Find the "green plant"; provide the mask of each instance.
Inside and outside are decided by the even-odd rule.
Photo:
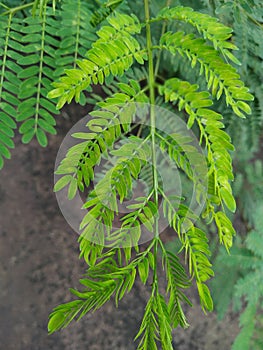
[[[220,318],[223,318],[231,302],[233,303],[234,310],[238,311],[242,310],[240,318],[240,324],[241,330],[233,345],[232,350],[262,349],[262,299],[263,295],[262,282],[262,270],[263,266],[262,243],[262,205],[259,205],[256,212],[252,215],[254,216],[255,228],[249,232],[243,242],[239,239],[233,247],[231,251],[231,256],[227,257],[221,249],[215,263],[215,269],[216,277],[213,281],[212,288],[216,309]],[[224,291],[222,294],[222,286],[224,286]],[[227,274],[222,272],[228,270]]]
[[[1,3],[4,8],[0,19],[1,35],[0,33],[1,49],[0,100],[1,115],[0,134],[0,170],[3,166],[3,158],[11,158],[10,148],[14,148],[14,130],[19,124],[19,132],[22,136],[22,143],[29,143],[35,135],[41,146],[45,147],[48,141],[46,134],[56,134],[54,117],[57,113],[54,102],[45,97],[51,89],[51,84],[66,68],[74,66],[78,58],[83,58],[90,45],[93,27],[84,20],[91,15],[87,2],[78,1],[76,5],[71,1],[63,1],[60,8],[55,10],[55,1],[52,1],[53,7],[49,6],[49,1],[35,1],[9,9]],[[21,11],[26,11],[32,8],[33,16],[28,14],[24,15]],[[86,38],[86,32],[90,33],[89,39]]]
[[[137,349],[156,349],[159,341],[163,349],[171,349],[171,330],[178,325],[188,326],[183,310],[183,302],[191,304],[184,292],[195,278],[203,310],[212,310],[213,304],[206,282],[214,274],[209,259],[210,252],[207,235],[196,223],[198,219],[183,199],[168,195],[163,187],[156,170],[158,147],[171,158],[196,188],[196,200],[205,202],[202,218],[208,223],[214,222],[218,229],[219,239],[228,250],[232,246],[233,226],[226,214],[226,208],[235,212],[235,203],[229,181],[233,181],[233,175],[230,151],[234,150],[230,137],[223,129],[223,115],[209,108],[214,104],[240,117],[252,112],[246,101],[254,101],[237,71],[229,62],[240,63],[231,51],[237,49],[232,40],[232,29],[220,23],[214,18],[181,6],[160,8],[162,3],[153,2],[151,18],[148,0],[143,1],[145,18],[140,18],[142,5],[138,6],[138,16],[128,14],[133,6],[129,1],[107,1],[97,12],[83,0],[77,0],[77,12],[71,0],[64,0],[50,7],[48,1],[28,3],[16,9],[5,9],[1,18],[3,50],[1,78],[1,132],[0,165],[3,165],[2,155],[9,159],[14,127],[19,123],[23,142],[29,142],[35,134],[42,147],[47,144],[46,133],[54,133],[55,97],[58,109],[74,100],[84,105],[87,100],[86,91],[91,91],[93,84],[105,84],[105,92],[113,95],[98,103],[84,133],[77,133],[72,136],[85,141],[70,149],[55,173],[62,175],[55,186],[56,192],[68,185],[68,196],[71,200],[78,191],[89,190],[84,208],[89,210],[81,225],[82,233],[79,240],[81,253],[88,265],[86,275],[80,281],[84,288],[82,292],[71,290],[78,299],[57,307],[50,316],[49,329],[51,333],[66,326],[75,318],[82,318],[89,310],[96,310],[114,295],[117,304],[132,287],[137,273],[143,283],[150,285],[151,293],[137,338],[141,338]],[[157,118],[155,107],[158,103],[177,112],[195,132],[205,153],[207,172],[198,163],[201,159],[197,148],[193,147],[187,138],[180,139],[178,134],[169,135],[161,133],[156,126]],[[180,240],[181,247],[189,261],[190,279],[177,256],[165,248],[159,235],[159,199],[162,198],[164,214]],[[133,191],[133,184],[142,172],[149,171],[149,161],[152,166],[148,177],[149,191],[128,208],[132,211],[121,219],[119,229],[112,231],[112,222],[119,210],[117,199],[123,202]],[[137,135],[128,136],[137,121],[135,103],[150,103],[149,127],[140,128]],[[93,188],[94,168],[109,155],[117,159],[116,163],[105,168],[102,179]],[[157,274],[158,256],[160,256],[167,281],[167,295],[161,295]],[[141,226],[153,233],[149,245],[140,246]],[[175,74],[176,69],[169,70],[169,75],[165,77],[162,61],[181,66],[180,70]],[[21,21],[21,11],[33,7],[35,17],[27,16]],[[125,136],[126,142],[119,148],[115,147],[116,142]],[[91,18],[93,25],[102,24],[96,32],[86,18]],[[193,83],[193,76],[199,76],[199,85]],[[205,181],[208,181],[208,193],[204,196]],[[197,163],[193,168],[189,152]],[[188,199],[189,195],[184,187],[183,195]],[[55,88],[51,91],[51,82]]]
[[[245,82],[249,82],[250,88],[255,96],[253,104],[253,117],[247,119],[243,125],[235,126],[234,118],[230,115],[228,130],[236,147],[236,153],[234,161],[236,178],[233,191],[238,204],[238,217],[242,219],[246,232],[240,232],[241,239],[235,239],[231,252],[231,256],[227,256],[220,250],[215,262],[215,278],[212,283],[212,293],[214,297],[215,305],[219,318],[223,318],[231,302],[235,311],[241,310],[240,323],[241,331],[234,343],[233,349],[262,349],[263,345],[259,335],[262,330],[262,320],[261,316],[262,302],[261,283],[254,284],[262,272],[262,262],[258,253],[258,243],[253,239],[258,239],[261,235],[260,217],[262,210],[262,161],[260,157],[260,136],[262,129],[262,97],[263,93],[262,74],[262,59],[263,55],[262,34],[262,4],[257,1],[247,1],[236,1],[230,2],[214,1],[209,4],[210,10],[226,23],[232,23],[235,33],[233,38],[234,42],[240,49],[236,55],[242,62],[239,72]],[[225,268],[229,271],[228,275],[221,273]],[[222,293],[221,285],[224,285],[224,293]],[[255,295],[252,295],[252,288],[254,288]]]
[[[250,91],[254,94],[255,98],[251,105],[253,114],[242,123],[236,124],[234,115],[229,110],[224,110],[224,113],[227,117],[227,131],[231,136],[236,149],[234,157],[234,166],[236,178],[234,191],[235,197],[238,201],[239,215],[244,218],[248,226],[253,225],[253,216],[260,202],[262,195],[261,187],[262,179],[261,160],[255,158],[260,158],[260,137],[262,133],[263,110],[262,106],[263,86],[263,72],[262,68],[263,46],[262,38],[263,16],[262,2],[254,0],[228,1],[214,0],[216,1],[204,1],[211,13],[217,15],[220,20],[234,28],[233,43],[240,48],[236,53],[237,58],[241,60],[243,64],[238,68],[243,81],[249,85]],[[222,106],[218,106],[220,111],[222,111]]]
[[[134,16],[123,15],[117,12],[107,18],[108,24],[97,32],[98,40],[93,43],[84,60],[77,61],[78,68],[67,70],[66,75],[52,85],[56,88],[49,93],[49,98],[59,98],[57,107],[61,108],[66,102],[79,101],[81,92],[92,84],[103,83],[109,75],[121,77],[135,62],[144,65],[148,60],[148,79],[143,89],[135,80],[118,84],[119,92],[97,104],[103,110],[91,112],[93,118],[87,125],[89,130],[85,133],[78,133],[72,135],[85,141],[69,150],[66,157],[57,169],[57,174],[63,175],[55,185],[55,190],[59,190],[69,184],[68,197],[73,198],[78,188],[81,192],[93,179],[94,174],[91,170],[108,152],[119,158],[115,166],[106,171],[103,177],[89,194],[85,207],[90,209],[81,223],[80,250],[89,266],[85,278],[80,281],[86,287],[83,292],[71,290],[79,299],[57,307],[51,315],[49,326],[50,333],[67,326],[75,317],[80,318],[90,311],[101,307],[113,294],[117,303],[132,287],[137,271],[143,283],[148,280],[150,268],[152,272],[152,293],[146,307],[141,327],[136,338],[141,337],[138,349],[157,348],[157,340],[165,349],[171,348],[171,329],[177,325],[188,326],[181,305],[183,300],[189,302],[182,290],[189,286],[189,281],[177,257],[165,249],[159,236],[157,214],[160,195],[165,202],[164,212],[181,241],[182,247],[189,259],[190,276],[195,278],[203,310],[212,310],[213,306],[209,290],[205,283],[213,274],[208,258],[210,254],[206,234],[194,224],[194,216],[189,215],[189,208],[183,204],[175,205],[161,187],[156,170],[156,147],[160,136],[155,126],[155,87],[167,102],[179,102],[179,111],[184,109],[188,116],[187,125],[189,129],[196,123],[200,133],[200,141],[206,149],[209,187],[203,217],[215,221],[221,242],[229,249],[232,243],[233,228],[224,211],[225,206],[235,212],[235,203],[229,183],[233,178],[230,157],[227,150],[233,150],[229,136],[223,131],[222,116],[209,108],[213,103],[207,91],[198,92],[198,86],[177,78],[171,78],[160,84],[155,78],[153,50],[166,50],[173,55],[178,54],[189,60],[193,68],[198,66],[212,92],[213,97],[219,99],[224,95],[228,104],[238,116],[244,117],[243,112],[250,113],[250,108],[243,100],[254,100],[241,81],[234,67],[224,61],[224,57],[239,63],[230,50],[236,48],[229,40],[232,30],[218,23],[216,19],[184,7],[164,8],[155,18],[150,18],[148,1],[144,1],[146,22],[142,23]],[[114,213],[118,213],[117,196],[123,201],[132,189],[132,181],[137,180],[141,170],[150,159],[153,165],[152,186],[146,196],[137,199],[138,203],[128,207],[135,210],[123,217],[120,229],[111,232]],[[131,102],[150,101],[150,127],[143,140],[136,137],[128,137],[128,143],[114,151],[114,143],[128,131],[136,112],[130,105]],[[197,29],[213,46],[207,45],[204,39],[182,32],[163,32],[158,44],[152,45],[151,28],[152,23],[172,20],[187,22]],[[168,300],[159,292],[157,269],[157,254],[160,249],[166,274]],[[153,232],[153,238],[144,251],[139,251],[138,242],[141,234],[140,224]],[[172,151],[178,146],[178,140],[163,136],[163,148],[168,148],[168,153],[177,161]],[[141,46],[135,35],[140,35],[145,25],[146,43]],[[194,183],[199,175],[199,168],[187,175]],[[183,147],[178,150],[181,158],[188,162]],[[151,139],[151,149],[144,149],[145,139]],[[134,246],[136,257],[131,259],[132,246]],[[124,244],[124,261],[120,248]],[[187,230],[182,222],[187,219]],[[140,148],[145,156],[138,155]],[[113,123],[116,118],[122,123]]]

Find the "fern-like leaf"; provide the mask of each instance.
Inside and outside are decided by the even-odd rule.
[[[248,305],[243,313],[240,318],[240,325],[242,328],[241,332],[240,332],[235,340],[231,349],[234,350],[250,350],[251,348],[251,339],[253,336],[255,329],[255,320],[257,309],[256,305],[254,303]]]
[[[201,305],[204,311],[206,310],[211,311],[213,310],[213,302],[211,297],[210,292],[205,282],[215,274],[211,268],[211,264],[207,257],[211,255],[208,244],[208,240],[205,233],[201,230],[193,226],[184,236],[183,241],[184,246],[189,258],[189,268],[190,274],[195,276],[197,286],[200,299]]]
[[[137,348],[137,350],[145,350],[150,349],[157,350],[156,340],[158,339],[158,328],[157,317],[154,311],[154,308],[155,300],[154,296],[151,296],[146,306],[144,316],[141,325],[140,329],[135,339],[139,338],[141,335],[141,339],[139,344]]]
[[[259,206],[254,214],[254,218],[255,228],[248,235],[242,245],[240,239],[235,242],[230,257],[220,250],[215,266],[216,276],[212,285],[214,292],[216,309],[217,309],[221,318],[223,317],[231,301],[232,301],[235,309],[240,310],[243,305],[243,300],[247,305],[240,317],[240,321],[241,331],[235,340],[232,349],[240,349],[245,350],[257,348],[257,340],[255,336],[257,332],[262,332],[262,326],[258,323],[262,307],[262,299],[263,293],[262,282],[262,251],[260,248],[262,240],[262,206]],[[224,277],[222,273],[222,269],[228,269],[231,278],[226,284],[226,288],[223,299],[220,289],[223,284]]]
[[[96,36],[94,34],[94,30],[87,19],[91,16],[90,6],[87,2],[80,0],[73,2],[69,0],[64,0],[62,4],[60,13],[61,19],[61,29],[60,27],[57,33],[61,39],[58,50],[56,50],[56,58],[55,63],[56,69],[54,73],[54,76],[58,77],[64,74],[64,69],[77,68],[77,60],[84,59],[87,51],[91,46],[92,41],[96,40]],[[85,101],[83,94],[81,97],[81,102]]]
[[[232,226],[222,214],[214,216],[214,207],[218,205],[227,206],[227,208],[234,212],[236,208],[235,202],[229,182],[234,179],[231,160],[228,150],[234,150],[231,140],[228,134],[221,129],[225,127],[221,121],[224,117],[209,108],[213,103],[208,92],[197,92],[198,85],[192,85],[186,81],[182,81],[177,78],[167,79],[164,85],[159,85],[159,92],[165,95],[165,100],[178,103],[179,110],[184,109],[189,116],[187,124],[189,128],[195,123],[198,125],[201,137],[204,141],[207,152],[208,176],[208,188],[209,199],[205,216],[212,214],[219,228],[220,241],[224,242],[228,249],[231,245],[231,237],[234,232]],[[227,227],[231,229],[227,239],[222,233],[220,221],[227,221]],[[202,173],[198,175],[198,167],[194,178],[206,177],[207,175]],[[194,159],[198,159],[198,152],[194,155]],[[199,168],[204,169],[204,165]],[[184,146],[181,148],[188,148]]]
[[[221,53],[235,63],[239,65],[241,64],[237,58],[229,51],[229,49],[234,50],[238,49],[234,44],[229,41],[231,37],[233,30],[232,28],[226,26],[219,22],[217,18],[195,11],[194,12],[192,8],[179,6],[172,8],[165,8],[161,10],[156,19],[173,20],[178,20],[183,21],[190,24],[195,27],[202,36],[206,39],[212,42],[215,49],[220,49]]]
[[[212,91],[212,95],[218,99],[221,97],[224,91],[227,105],[230,105],[236,115],[240,117],[244,117],[243,111],[247,114],[251,114],[251,110],[249,106],[245,101],[251,101],[255,98],[247,91],[249,90],[239,78],[240,77],[235,68],[224,62],[216,50],[212,47],[207,45],[203,39],[198,39],[192,34],[185,35],[183,32],[174,33],[168,32],[161,37],[160,43],[162,48],[168,50],[173,54],[179,53],[183,57],[187,57],[191,62],[193,68],[198,62],[200,66],[200,74],[204,74],[208,87]]]
[[[115,300],[117,305],[124,295],[132,289],[136,275],[136,269],[138,268],[139,264],[143,262],[145,258],[149,253],[149,249],[144,252],[128,265],[124,267],[118,267],[114,258],[114,256],[119,249],[115,249],[109,251],[101,256],[101,261],[95,265],[90,267],[85,277],[79,281],[85,287],[84,291],[80,292],[74,289],[70,289],[72,293],[80,299],[56,307],[50,315],[50,318],[48,328],[49,332],[52,333],[62,328],[64,328],[74,319],[80,319],[91,310],[96,310],[109,300],[115,292]]]
[[[20,81],[16,74],[21,73],[21,68],[14,62],[8,59],[13,56],[13,48],[15,45],[15,39],[13,39],[13,29],[17,24],[17,20],[10,14],[7,18],[3,17],[0,18],[0,40],[2,48],[0,50],[2,58],[0,60],[1,65],[0,76],[0,121],[0,169],[3,167],[4,163],[3,157],[9,159],[12,157],[9,149],[15,148],[13,140],[14,134],[13,128],[14,130],[16,127],[16,109],[20,102],[17,97]]]
[[[114,142],[119,138],[122,132],[127,133],[136,113],[136,106],[131,102],[147,101],[147,98],[136,81],[131,80],[129,84],[120,83],[118,86],[121,91],[106,99],[97,104],[102,110],[96,110],[90,113],[93,118],[86,124],[90,132],[84,133],[76,133],[72,135],[74,138],[86,140],[70,148],[65,158],[64,158],[56,171],[56,174],[65,176],[58,180],[54,188],[55,191],[58,191],[69,184],[75,189],[67,193],[70,199],[75,196],[78,187],[83,192],[84,185],[88,187],[94,176],[93,169],[99,162],[103,153],[107,153],[107,149],[113,146]]]
[[[80,298],[80,299],[61,305],[55,308],[53,312],[51,313],[48,328],[50,334],[62,328],[65,328],[74,318],[81,319],[85,314],[91,310],[95,310],[99,308],[110,299],[111,295],[113,294],[116,287],[115,281],[113,279],[104,281],[100,281],[100,283],[85,279],[80,282],[87,287],[87,291],[81,293],[75,290],[71,290],[72,293]]]
[[[123,1],[124,0],[114,0],[112,1],[110,0],[98,9],[99,10],[94,11],[90,22],[92,25],[92,26],[96,27],[97,26],[102,22],[119,6],[120,6]]]
[[[170,316],[172,326],[176,328],[178,324],[185,329],[189,326],[185,315],[182,308],[182,302],[188,303],[188,305],[192,305],[189,299],[185,295],[182,290],[190,287],[190,282],[183,267],[180,263],[178,257],[171,252],[164,249],[162,245],[163,257],[163,264],[165,269],[167,280],[167,292],[170,294],[169,299],[168,308]]]
[[[123,217],[121,228],[111,232],[114,213],[118,213],[118,209],[117,196],[119,196],[121,202],[126,198],[129,192],[132,191],[132,179],[137,179],[141,168],[141,164],[146,161],[148,157],[147,152],[138,142],[133,142],[133,147],[128,149],[126,154],[122,148],[121,152],[121,156],[116,165],[106,172],[103,177],[97,184],[84,205],[83,208],[90,209],[83,219],[80,226],[83,231],[80,237],[80,243],[81,255],[94,257],[94,252],[91,251],[93,245],[90,244],[86,241],[91,241],[100,247],[104,245],[111,247],[125,247],[126,260],[130,259],[132,245],[138,251],[138,243],[141,233],[140,224],[145,225],[147,229],[152,230],[152,218],[156,210],[155,206],[151,207],[149,199],[151,195],[145,201],[149,206],[143,207],[144,201],[141,207]],[[91,262],[86,257],[86,262]],[[91,260],[95,262],[97,257]],[[140,153],[140,158],[137,157]]]
[[[53,9],[47,8],[43,13],[43,17],[29,17],[24,20],[22,25],[18,26],[19,32],[24,34],[21,38],[21,43],[17,47],[17,51],[19,51],[21,56],[16,62],[23,68],[18,75],[22,82],[20,86],[19,97],[22,101],[18,108],[18,113],[17,120],[22,123],[19,130],[23,136],[21,141],[28,143],[35,135],[40,145],[44,147],[47,145],[47,140],[46,133],[57,134],[54,126],[56,123],[52,114],[57,113],[54,104],[46,99],[47,92],[50,90],[52,80],[54,79],[52,67],[55,65],[55,49],[58,45],[58,41],[49,34],[53,30],[53,24],[50,14]],[[26,56],[22,56],[22,52],[26,52]]]
[[[105,80],[110,74],[114,76],[122,76],[126,70],[133,65],[134,59],[142,65],[147,57],[145,49],[141,49],[139,43],[131,34],[140,33],[141,27],[136,18],[126,15],[115,13],[115,15],[108,18],[109,26],[102,27],[98,33],[99,39],[93,43],[92,47],[87,54],[87,59],[77,61],[79,69],[65,70],[67,76],[61,78],[59,82],[53,84],[56,89],[52,90],[48,96],[51,98],[60,97],[57,108],[61,108],[66,102],[70,103],[74,97],[77,103],[80,99],[80,93],[92,84],[103,84]]]
[[[211,311],[213,308],[213,304],[210,292],[205,282],[215,274],[211,268],[212,266],[208,259],[211,254],[208,244],[208,240],[204,231],[194,226],[192,221],[196,219],[195,215],[191,211],[188,207],[181,204],[177,208],[170,199],[162,192],[164,203],[163,209],[164,211],[164,216],[167,217],[169,224],[177,233],[182,245],[182,249],[184,249],[186,257],[188,257],[189,265],[189,271],[191,276],[195,277],[196,282],[200,298],[201,305],[204,311],[206,310]]]

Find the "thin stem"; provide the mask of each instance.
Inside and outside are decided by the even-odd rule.
[[[258,21],[246,11],[238,4],[235,6],[238,7],[240,11],[244,13],[245,15],[246,16],[255,24],[260,27],[263,27],[263,24]]]
[[[148,65],[149,73],[148,79],[150,94],[150,111],[151,133],[150,131],[151,139],[152,167],[153,185],[153,189],[154,201],[157,208],[158,206],[158,178],[157,169],[156,150],[155,129],[156,131],[155,110],[155,91],[154,93],[155,81],[154,70],[152,48],[151,29],[149,21],[150,21],[150,17],[149,0],[144,0],[145,11],[146,29],[146,36],[148,59]],[[155,217],[154,234],[155,237],[154,242],[154,256],[155,264],[157,264],[157,253],[159,241],[158,222],[158,216]],[[157,289],[157,272],[154,268],[153,275],[153,287],[152,292],[153,294],[156,287]]]
[[[2,66],[1,76],[0,85],[0,100],[1,102],[1,98],[3,86],[5,74],[6,66],[7,55],[9,39],[11,26],[12,16],[11,12],[9,15],[7,27],[6,35],[5,39],[4,50]]]
[[[149,79],[150,102],[150,111],[151,133],[150,131],[151,139],[152,162],[153,170],[154,197],[155,203],[158,207],[158,181],[157,166],[156,155],[155,142],[156,144],[155,135],[156,124],[155,117],[155,95],[154,90],[155,82],[154,73],[153,58],[152,49],[151,30],[149,22],[150,17],[149,10],[149,0],[144,0],[145,7],[146,27],[146,36],[147,44],[148,62],[149,74],[148,81]],[[155,236],[158,237],[158,221],[155,230]]]
[[[42,84],[43,72],[44,55],[45,45],[45,40],[46,20],[46,5],[43,10],[44,10],[43,14],[42,25],[41,44],[40,56],[39,71],[38,77],[37,92],[36,100],[35,117],[35,133],[37,132],[39,116],[40,103],[41,93]]]
[[[161,59],[162,50],[161,52],[161,49],[158,53],[157,59],[155,67],[155,71],[154,73],[155,77],[157,76],[158,72]],[[161,33],[161,37],[163,36],[166,30],[167,24],[167,23],[168,22],[164,21],[162,27]],[[166,3],[166,7],[169,7],[171,3],[171,0],[167,0]]]
[[[4,7],[6,10],[9,10],[9,7],[3,3],[1,2],[0,1],[0,6]]]
[[[22,5],[12,8],[11,8],[7,11],[3,12],[2,15],[14,14],[15,12],[20,11],[33,6],[34,4],[34,2],[30,2],[32,3]]]
[[[74,63],[74,68],[76,68],[78,56],[79,47],[80,31],[80,23],[81,9],[81,5],[80,0],[78,0],[77,9],[77,28],[76,39],[75,46]]]

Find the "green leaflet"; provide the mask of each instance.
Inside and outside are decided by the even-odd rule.
[[[143,261],[138,264],[138,269],[139,275],[143,284],[145,284],[148,278],[149,272],[149,263],[148,259],[144,259]]]
[[[212,311],[213,307],[213,303],[211,297],[208,287],[204,283],[215,274],[211,268],[212,265],[207,258],[211,255],[207,241],[208,242],[205,232],[193,225],[192,220],[194,220],[194,216],[192,217],[190,209],[185,206],[186,213],[191,227],[185,233],[181,232],[184,227],[183,225],[184,211],[176,208],[171,199],[167,197],[165,198],[164,213],[165,217],[167,217],[170,225],[177,232],[183,248],[185,251],[189,261],[189,274],[195,277],[200,298],[201,305],[204,311]],[[181,271],[183,277],[176,287],[176,278],[174,282],[171,279],[169,289],[173,288],[172,287],[171,283],[175,283],[174,290],[173,302],[177,302],[179,311],[177,323],[179,323],[185,327],[187,326],[187,322],[179,304],[175,297],[178,293],[177,288],[187,288],[188,284],[187,279],[180,265],[174,262],[174,266],[177,266],[177,270]],[[190,303],[185,296],[184,300]],[[170,255],[172,259],[176,259],[174,257]]]
[[[169,294],[168,311],[170,315],[171,324],[175,327],[179,325],[184,328],[186,328],[189,326],[187,322],[186,317],[184,313],[181,304],[186,301],[190,306],[192,305],[190,301],[184,294],[182,290],[187,288],[190,286],[190,282],[184,270],[184,267],[180,263],[178,257],[171,252],[167,250],[162,246],[163,259],[163,263],[165,270],[167,281],[167,291]]]
[[[215,218],[216,223],[218,228],[219,238],[220,236],[220,242],[222,242],[225,244],[227,251],[232,245],[232,237],[235,233],[235,231],[230,220],[227,217],[225,213],[219,211],[219,212],[216,213]]]
[[[229,210],[232,210],[230,211],[235,212],[236,208],[236,205],[235,200],[232,194],[226,188],[222,188],[220,189],[220,193],[222,197],[222,198]]]
[[[71,177],[70,175],[66,175],[64,176],[57,181],[54,187],[54,192],[60,191],[63,188],[71,181]]]

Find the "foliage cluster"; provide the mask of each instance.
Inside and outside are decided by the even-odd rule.
[[[240,321],[241,331],[233,345],[233,349],[262,349],[263,345],[259,335],[262,331],[262,322],[261,318],[262,308],[262,300],[261,283],[257,279],[262,273],[262,261],[258,253],[259,244],[262,234],[262,226],[260,222],[262,215],[262,197],[263,179],[261,150],[260,146],[263,114],[262,107],[263,85],[263,47],[262,42],[263,8],[260,1],[230,1],[226,2],[217,0],[212,2],[204,1],[212,13],[234,29],[234,42],[239,48],[236,54],[237,58],[242,62],[239,71],[243,80],[248,84],[255,98],[252,109],[253,113],[251,117],[246,119],[243,124],[237,125],[230,113],[227,129],[231,136],[236,149],[234,157],[235,181],[233,188],[238,205],[238,215],[248,232],[240,232],[240,238],[235,241],[230,256],[226,256],[220,248],[215,264],[215,278],[212,283],[212,292],[215,303],[215,308],[221,319],[231,302],[235,309],[241,312]],[[222,272],[226,268],[230,273],[224,276]],[[250,288],[255,288],[253,296]],[[222,285],[224,285],[224,293],[222,293]]]
[[[262,244],[263,240],[262,223],[262,212],[263,208],[261,204],[254,213],[255,230],[250,230],[243,243],[240,238],[231,250],[231,256],[227,257],[221,249],[215,262],[215,272],[218,276],[213,282],[213,295],[217,312],[220,318],[222,319],[232,301],[234,310],[243,310],[240,319],[240,324],[241,330],[233,345],[232,350],[238,350],[261,349],[263,345],[262,340],[262,299],[263,295],[262,280],[263,257],[262,254],[263,248]],[[227,274],[223,273],[227,270]]]
[[[85,276],[80,281],[84,291],[70,290],[78,299],[56,307],[50,317],[49,328],[50,333],[67,326],[73,319],[80,319],[88,312],[99,308],[113,296],[116,304],[132,289],[136,276],[152,290],[138,334],[138,349],[157,349],[159,344],[165,349],[172,349],[171,332],[174,327],[188,325],[183,309],[183,303],[192,304],[183,291],[195,281],[203,310],[212,311],[213,303],[207,283],[214,274],[210,260],[209,235],[206,231],[212,223],[217,228],[219,240],[229,250],[235,232],[227,213],[237,210],[230,183],[234,178],[232,166],[233,143],[240,140],[240,133],[245,143],[238,142],[236,163],[240,165],[241,153],[245,163],[251,158],[258,145],[259,131],[262,126],[262,43],[260,39],[262,24],[262,8],[257,0],[189,2],[190,8],[178,1],[152,1],[150,8],[148,2],[114,1],[92,2],[82,0],[36,1],[15,6],[7,2],[1,3],[2,9],[0,20],[1,63],[0,84],[0,168],[14,146],[14,130],[19,126],[22,142],[27,143],[35,136],[41,146],[47,146],[47,134],[56,134],[54,114],[73,99],[79,104],[96,103],[86,130],[71,136],[82,141],[70,149],[56,171],[61,177],[55,185],[55,192],[68,186],[68,199],[74,198],[77,192],[87,190],[88,195],[83,207],[88,211],[81,224],[80,251],[88,266]],[[196,217],[184,200],[166,193],[156,171],[157,146],[166,153],[195,188],[197,203],[202,196],[205,204],[201,219]],[[207,173],[203,173],[203,166],[190,167],[189,153],[199,161],[198,150],[177,134],[165,135],[158,132],[154,104],[174,110],[195,133],[204,151]],[[188,262],[189,277],[179,258],[163,244],[158,229],[160,208],[173,229]],[[135,185],[145,171],[148,175],[148,191],[128,205],[129,213],[122,216],[119,229],[113,228],[114,218],[134,191]],[[248,235],[245,256],[252,255],[246,271],[254,268],[257,278],[261,269],[259,252],[252,245],[260,229],[258,225],[254,234]],[[138,135],[130,135],[136,122],[136,106],[141,103],[149,103],[149,128],[139,129]],[[246,321],[254,315],[261,298],[260,291],[256,304],[251,304],[252,296],[240,286],[237,296],[247,295],[248,307],[242,319],[244,327],[241,338],[252,324]],[[164,296],[160,291],[157,266],[160,258],[167,282],[167,292]],[[238,183],[251,183],[251,172],[238,168]],[[112,158],[115,162],[103,168],[102,177],[96,178],[95,166]],[[152,234],[152,241],[142,247],[139,243],[144,229]],[[104,85],[105,100],[95,95],[92,91],[95,84]],[[253,110],[253,114],[243,123],[237,121],[236,116],[243,118]],[[207,195],[203,198],[205,182],[208,183]],[[237,285],[253,282],[239,279]],[[256,164],[260,182],[260,165]],[[187,200],[188,194],[184,188],[183,195]],[[164,206],[158,206],[161,197]],[[249,84],[253,97],[245,84]],[[121,147],[115,146],[122,139]],[[258,266],[253,265],[256,256]],[[231,26],[236,30],[233,36]],[[153,165],[149,172],[149,162]]]

